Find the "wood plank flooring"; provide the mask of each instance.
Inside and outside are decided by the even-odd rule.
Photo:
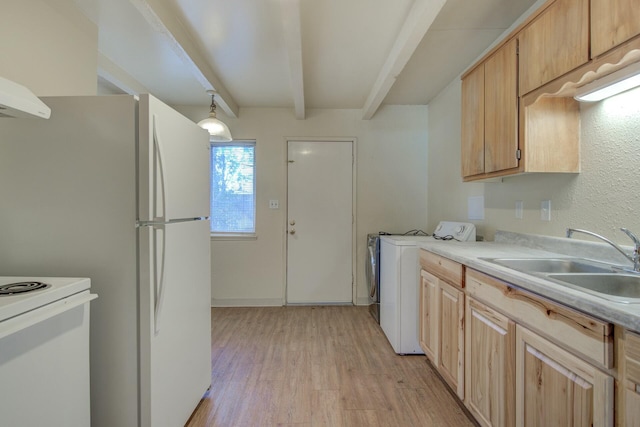
[[[343,306],[254,308],[212,308],[212,386],[188,423],[188,427],[321,426],[403,427],[408,426],[474,426],[423,356],[399,356],[395,354],[379,326],[370,316],[366,307]]]

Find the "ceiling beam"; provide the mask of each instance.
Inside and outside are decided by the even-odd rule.
[[[203,87],[203,99],[210,99],[208,95],[204,97],[206,90],[213,90],[217,93],[216,98],[216,103],[228,116],[237,118],[239,114],[239,108],[231,95],[222,84],[210,66],[198,43],[194,42],[190,33],[184,26],[180,20],[178,11],[168,6],[166,1],[160,0],[129,0],[143,16],[153,29],[165,36],[171,47],[190,69],[194,76]]]
[[[100,52],[98,52],[98,57],[97,74],[123,91],[131,95],[138,95],[142,93],[149,93],[150,91],[141,83]]]
[[[286,50],[289,63],[289,67],[291,78],[291,83],[293,94],[295,113],[297,119],[305,119],[305,107],[304,94],[303,73],[302,52],[301,33],[300,0],[285,0],[281,2],[282,17]]]
[[[381,69],[363,108],[363,119],[368,120],[375,114],[397,78],[415,51],[417,47],[439,13],[446,0],[415,0],[407,17],[384,64]]]

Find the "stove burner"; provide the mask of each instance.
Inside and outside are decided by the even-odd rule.
[[[0,285],[0,296],[9,296],[14,295],[45,289],[51,287],[51,285],[46,283],[31,281],[33,282],[20,282],[3,285]]]

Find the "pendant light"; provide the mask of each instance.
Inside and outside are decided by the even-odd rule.
[[[209,117],[198,122],[198,125],[208,131],[210,135],[210,141],[217,142],[227,142],[232,141],[232,137],[228,127],[225,123],[216,118],[216,107],[214,98],[215,96],[215,91],[210,90],[206,92],[211,94],[211,104]]]

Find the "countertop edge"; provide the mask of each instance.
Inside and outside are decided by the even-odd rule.
[[[574,309],[640,333],[640,304],[616,302],[602,298],[564,286],[540,276],[521,272],[486,261],[481,258],[528,257],[571,257],[567,255],[507,243],[485,242],[449,242],[426,241],[418,243],[418,247],[445,257],[540,296],[554,301]]]

